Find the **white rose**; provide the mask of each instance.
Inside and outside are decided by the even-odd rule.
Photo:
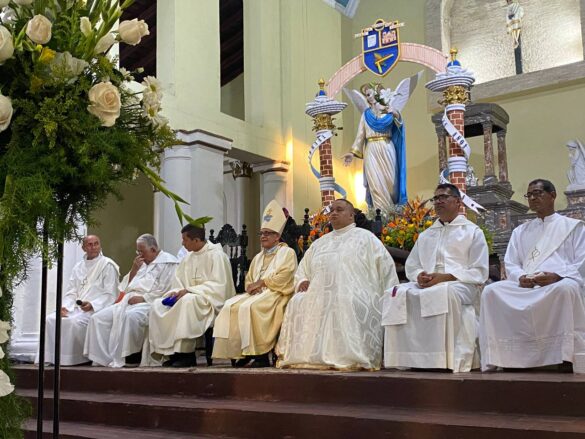
[[[40,44],[45,44],[49,42],[52,36],[51,32],[52,24],[45,16],[39,14],[30,19],[27,25],[26,31],[26,35],[35,43]]]
[[[138,21],[136,18],[132,20],[127,20],[120,23],[118,31],[119,31],[120,39],[125,43],[131,45],[136,45],[140,43],[142,37],[150,34],[148,29],[148,25],[142,20]]]
[[[2,371],[0,369],[0,398],[9,394],[14,390],[14,386],[10,383],[9,377]]]
[[[121,102],[119,90],[109,82],[102,82],[92,87],[89,91],[89,99],[91,104],[87,107],[89,112],[99,118],[102,122],[102,126],[110,127],[113,126],[120,113]]]
[[[100,54],[108,51],[111,47],[116,41],[115,37],[112,33],[108,33],[99,40],[96,45],[94,51],[95,54]]]
[[[15,11],[11,8],[9,7],[5,7],[2,11],[2,15],[0,15],[0,20],[1,18],[2,23],[8,23],[15,22],[18,18]]]
[[[88,17],[81,17],[80,22],[80,29],[83,35],[87,37],[92,34],[92,27],[91,22]]]
[[[27,6],[32,4],[34,0],[14,0],[14,3],[18,5]]]
[[[0,132],[5,131],[10,124],[13,112],[12,102],[10,98],[2,95],[0,95]]]
[[[10,323],[5,321],[0,321],[0,344],[4,343],[9,340],[8,334],[9,329],[10,331]]]
[[[2,8],[8,5],[10,1],[11,0],[0,0],[0,8]]]
[[[0,64],[5,63],[3,62],[12,57],[14,52],[13,38],[9,30],[3,26],[0,26]]]

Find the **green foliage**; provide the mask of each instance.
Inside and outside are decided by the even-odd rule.
[[[16,16],[14,20],[1,23],[13,34],[14,55],[0,66],[0,113],[2,117],[7,116],[5,95],[10,98],[13,111],[10,123],[6,129],[0,128],[0,289],[0,320],[10,321],[13,288],[26,277],[27,263],[32,256],[41,254],[49,260],[56,258],[57,243],[76,238],[76,225],[80,222],[92,224],[92,212],[102,206],[109,194],[116,194],[120,184],[133,181],[138,171],[144,173],[156,188],[172,199],[175,204],[179,218],[199,225],[209,221],[208,217],[195,219],[183,213],[180,203],[186,202],[167,189],[156,171],[160,164],[160,153],[164,148],[180,143],[160,113],[162,93],[156,78],[148,78],[140,94],[129,87],[129,76],[116,68],[115,61],[102,53],[96,54],[96,46],[103,36],[120,39],[113,26],[133,0],[35,0],[32,6],[12,5]],[[21,438],[20,426],[29,409],[13,394],[0,398],[0,437]],[[111,124],[100,112],[93,114],[88,111],[91,91],[105,85],[115,92],[121,105]],[[42,14],[52,22],[52,37],[45,46],[38,45],[25,34],[27,23],[36,14]],[[7,357],[0,361],[0,371],[4,371],[12,378]],[[50,238],[47,246],[43,241],[43,232]],[[82,32],[81,19],[86,26]]]

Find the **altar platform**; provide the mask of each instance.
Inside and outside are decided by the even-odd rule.
[[[381,438],[422,439],[430,438],[517,439],[585,438],[585,376],[554,372],[511,372],[458,374],[385,370],[377,372],[350,372],[262,369],[234,369],[225,364],[184,369],[151,368],[113,369],[90,367],[68,367],[61,370],[61,438],[94,438],[98,439],[163,438]],[[30,365],[15,366],[17,393],[36,405],[37,368]],[[52,368],[46,371],[45,415],[50,416],[52,408]],[[32,419],[26,423],[26,438],[36,438],[36,422]],[[44,437],[51,438],[52,423],[45,420]]]

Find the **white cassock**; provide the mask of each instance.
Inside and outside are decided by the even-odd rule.
[[[171,307],[162,304],[162,298],[154,301],[150,315],[149,334],[150,350],[154,358],[158,359],[162,356],[167,356],[181,352],[187,353],[195,351],[196,339],[204,334],[208,328],[212,327],[215,319],[225,301],[235,295],[235,291],[230,262],[221,245],[207,242],[202,249],[196,252],[190,252],[181,262],[177,268],[172,287],[164,297],[186,288],[188,292]]]
[[[449,223],[443,224],[438,220],[420,235],[405,264],[405,271],[410,283],[396,285],[384,295],[382,324],[385,328],[384,351],[384,364],[385,368],[402,367],[451,369],[455,372],[466,372],[472,369],[474,357],[476,349],[479,296],[483,285],[488,278],[489,268],[488,249],[482,229],[461,215]],[[420,288],[415,280],[422,271],[428,272],[450,273],[458,280],[443,282],[424,289]]]
[[[374,234],[353,224],[325,235],[314,242],[304,256],[295,275],[295,291],[304,279],[310,282],[308,290],[303,293],[297,292],[288,303],[277,348],[279,358],[278,367],[288,367],[330,369],[379,369],[381,365],[383,334],[381,323],[381,303],[383,292],[398,282],[393,260],[381,242]]]
[[[494,283],[485,288],[482,295],[480,321],[480,341],[482,370],[487,370],[496,367],[523,368],[559,364],[565,361],[574,362],[575,353],[585,353],[585,309],[583,297],[583,278],[580,272],[585,260],[585,228],[582,222],[555,213],[543,219],[537,218],[518,227],[513,231],[505,257],[507,280]],[[523,288],[518,285],[520,276],[539,272],[553,272],[562,277],[560,281],[544,287]]]
[[[118,294],[119,272],[119,267],[114,261],[100,254],[99,256],[91,260],[87,260],[86,256],[73,267],[68,286],[61,305],[68,310],[68,317],[61,317],[61,364],[65,366],[84,363],[88,361],[83,351],[88,322],[93,314],[114,303]],[[46,318],[45,362],[54,363],[55,332],[56,314],[52,313]],[[76,303],[77,300],[86,301],[92,303],[93,311],[87,312],[82,311]],[[35,362],[39,363],[38,353]]]
[[[97,365],[116,367],[123,367],[125,363],[125,357],[141,351],[147,335],[148,318],[152,303],[170,289],[172,279],[177,263],[176,257],[161,250],[157,257],[149,264],[143,264],[129,284],[127,274],[120,285],[120,290],[125,292],[123,299],[119,302],[93,315],[89,323],[84,350],[84,354]],[[132,305],[128,305],[128,300],[135,296],[143,296],[145,302]]]

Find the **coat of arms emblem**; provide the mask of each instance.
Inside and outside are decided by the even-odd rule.
[[[386,22],[379,18],[372,27],[364,29],[361,34],[362,38],[362,45],[363,63],[366,68],[378,76],[386,76],[394,67],[400,58],[399,27],[402,25],[397,22]]]

